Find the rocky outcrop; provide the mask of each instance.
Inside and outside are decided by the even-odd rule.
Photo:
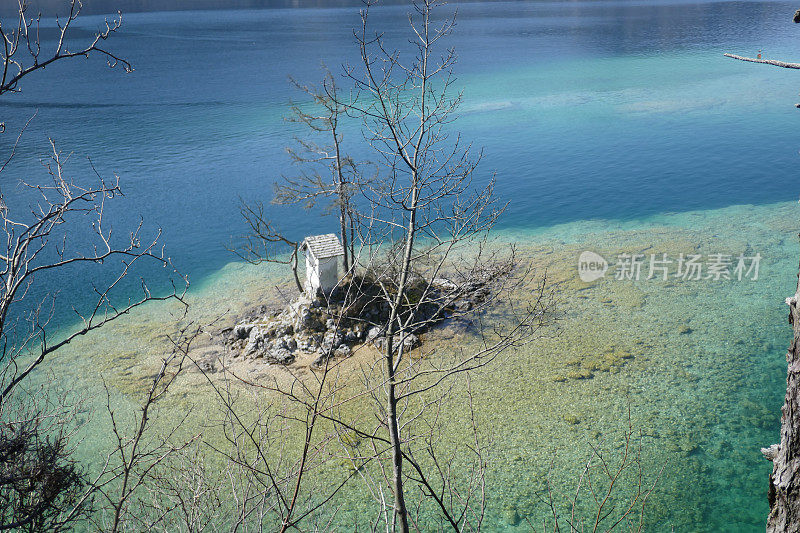
[[[300,353],[317,355],[312,365],[320,367],[333,358],[350,357],[357,345],[370,344],[380,350],[385,348],[387,339],[383,327],[389,317],[389,305],[377,295],[377,287],[371,287],[359,280],[357,297],[352,296],[356,291],[341,287],[327,298],[302,295],[284,309],[270,313],[264,308],[257,314],[239,321],[236,325],[221,332],[222,341],[236,357],[283,365],[293,364]],[[460,315],[470,310],[488,295],[487,283],[478,281],[460,285],[443,278],[437,278],[419,291],[426,296],[415,304],[416,321],[432,325],[442,322],[454,314]],[[422,344],[419,330],[395,335],[392,345],[409,352]],[[416,297],[413,286],[409,291],[410,298]]]
[[[336,309],[321,298],[314,299],[302,295],[282,311],[267,313],[259,317],[249,317],[239,322],[232,328],[223,332],[224,341],[231,349],[236,357],[242,357],[246,359],[261,359],[269,363],[287,365],[294,362],[298,353],[319,354],[316,364],[322,364],[329,357],[349,357],[352,353],[352,347],[364,342],[366,326],[363,322],[336,315]]]

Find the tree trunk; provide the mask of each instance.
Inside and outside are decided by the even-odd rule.
[[[800,532],[800,310],[797,305],[800,300],[800,276],[795,295],[787,299],[790,309],[789,320],[793,328],[793,339],[787,354],[787,385],[785,402],[782,408],[781,429],[781,444],[762,450],[766,458],[773,460],[773,470],[771,474],[768,495],[770,510],[766,529],[767,533],[790,532]]]
[[[386,337],[385,356],[387,367],[387,421],[392,449],[394,506],[395,516],[399,523],[399,532],[404,533],[409,533],[408,514],[404,498],[404,490],[402,472],[403,460],[401,447],[402,443],[397,413],[397,405],[395,375],[396,368],[394,339],[395,331],[395,322],[398,317],[404,297],[405,288],[410,273],[416,229],[416,222],[418,195],[418,184],[416,170],[412,178],[411,206],[409,210],[409,219],[405,239],[404,251],[398,284],[397,292],[391,306],[391,310],[386,330]]]
[[[298,257],[299,253],[298,248],[298,244],[294,242],[294,249],[292,253],[291,262],[293,276],[298,290],[301,294],[305,291],[303,285],[300,280],[298,273]]]
[[[393,492],[394,494],[394,514],[398,522],[399,531],[402,533],[409,533],[408,514],[404,497],[403,475],[402,473],[403,461],[396,408],[397,408],[397,402],[395,392],[393,360],[389,359],[387,362],[391,376],[388,384],[387,417],[387,421],[389,425],[390,439],[392,446]],[[391,337],[387,337],[387,344],[390,349],[394,349]]]
[[[349,205],[344,175],[342,169],[342,158],[340,150],[340,141],[337,132],[337,121],[331,121],[331,130],[333,137],[335,150],[336,154],[335,159],[335,170],[336,192],[340,210],[340,229],[342,244],[344,252],[343,265],[346,274],[350,269],[350,262],[348,259],[348,249],[347,218]]]
[[[347,206],[344,202],[343,198],[344,194],[342,192],[343,186],[340,182],[339,187],[339,195],[341,204],[340,211],[340,231],[342,239],[342,246],[344,251],[343,266],[346,274],[350,271],[350,262],[348,258],[349,247],[348,243],[347,224]]]

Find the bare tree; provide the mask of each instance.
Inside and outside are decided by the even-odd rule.
[[[64,531],[76,519],[87,519],[91,510],[83,498],[89,478],[84,467],[71,458],[75,445],[75,428],[64,424],[63,420],[73,420],[82,407],[66,397],[65,393],[43,385],[30,389],[30,402],[18,402],[6,411],[6,420],[0,430],[0,530],[35,531]]]
[[[333,176],[333,188],[319,172],[277,188],[279,201],[311,201],[340,192],[342,163],[337,122],[343,113],[361,119],[364,137],[377,160],[377,178],[352,183],[361,197],[357,232],[351,232],[350,273],[332,293],[322,295],[314,305],[327,309],[328,324],[313,377],[294,374],[265,384],[231,374],[238,381],[288,401],[289,411],[280,410],[279,420],[293,422],[305,436],[305,447],[288,463],[271,464],[263,442],[273,421],[265,407],[256,417],[261,425],[247,425],[254,418],[237,415],[235,402],[223,401],[232,429],[230,461],[251,471],[261,495],[270,495],[267,511],[279,517],[283,531],[311,520],[349,481],[360,478],[378,505],[374,528],[407,531],[433,516],[445,528],[460,531],[479,530],[483,521],[485,456],[475,419],[464,427],[472,464],[463,480],[449,466],[455,457],[440,456],[441,419],[455,383],[505,352],[535,340],[554,319],[553,300],[544,276],[536,278],[531,269],[521,264],[514,251],[493,247],[489,234],[506,207],[494,196],[494,178],[477,187],[472,179],[480,159],[451,129],[462,94],[453,92],[454,50],[438,50],[455,25],[453,18],[437,16],[440,0],[422,0],[413,3],[411,52],[391,49],[380,34],[371,33],[368,14],[376,2],[368,1],[362,13],[362,25],[355,33],[361,64],[345,68],[345,78],[355,85],[354,97],[343,98],[328,75],[321,91],[307,91],[323,110],[321,115],[300,114],[300,121],[334,137],[332,150],[303,142],[301,162],[325,163]],[[448,354],[433,354],[418,338],[446,320],[470,325],[476,343]],[[343,377],[338,338],[369,329],[362,351],[377,347],[381,356],[363,363],[359,385]],[[311,469],[330,460],[335,452],[352,463],[353,471],[321,488],[303,489]],[[375,419],[353,418],[351,406],[371,402]],[[484,322],[484,314],[500,307],[505,313],[504,321]],[[250,223],[251,227],[267,227],[273,235],[272,225]],[[263,222],[263,211],[254,212]],[[517,291],[529,291],[524,299]]]
[[[189,447],[200,435],[195,435],[183,440],[177,439],[175,435],[189,415],[188,411],[177,416],[170,412],[170,430],[156,434],[152,430],[153,421],[157,418],[157,411],[172,385],[182,372],[192,343],[202,328],[196,328],[189,333],[190,325],[183,328],[172,341],[174,349],[162,362],[143,398],[138,413],[125,421],[115,412],[107,389],[106,409],[110,420],[114,443],[95,479],[85,492],[86,496],[101,499],[91,518],[99,530],[116,533],[120,531],[139,531],[153,529],[163,520],[164,512],[159,506],[151,506],[148,498],[153,485],[157,486],[164,480],[156,473],[174,455]]]
[[[39,202],[32,207],[30,218],[12,218],[7,207],[0,214],[6,244],[0,256],[0,279],[3,285],[0,295],[0,359],[4,362],[0,371],[0,411],[19,384],[49,356],[75,339],[118,319],[148,301],[176,299],[181,300],[188,283],[184,277],[178,276],[184,283],[181,288],[172,283],[172,289],[161,295],[153,294],[142,279],[139,298],[115,299],[115,291],[140,262],[151,261],[170,268],[171,273],[178,274],[159,244],[160,231],[148,240],[142,241],[142,221],[120,245],[112,235],[110,224],[104,219],[105,203],[122,195],[118,178],[108,183],[98,175],[98,186],[81,187],[65,175],[63,154],[51,143],[53,151],[49,162],[45,163],[50,179],[50,183],[24,185],[39,194]],[[105,287],[89,287],[96,297],[89,311],[74,309],[80,325],[67,335],[51,341],[47,333],[56,294],[52,294],[33,309],[27,317],[27,334],[19,328],[19,317],[13,311],[26,296],[39,278],[51,271],[79,266],[90,267],[118,259],[120,267]],[[79,244],[73,245],[74,236],[70,234],[70,223],[79,217],[91,220],[90,225],[95,241],[88,254]],[[36,346],[35,356],[29,357],[32,346]]]
[[[387,311],[375,324],[385,333],[382,345],[383,366],[376,378],[384,395],[380,413],[392,461],[388,475],[394,500],[392,521],[404,532],[410,528],[406,495],[404,466],[408,465],[425,481],[414,459],[414,423],[419,415],[405,415],[418,396],[434,390],[451,377],[482,367],[503,352],[530,341],[549,318],[547,311],[550,301],[543,284],[538,287],[538,297],[520,308],[510,307],[512,318],[507,327],[478,328],[482,339],[479,349],[462,351],[450,364],[438,365],[428,358],[411,359],[409,352],[417,345],[415,334],[428,330],[444,316],[476,315],[476,311],[498,304],[517,263],[514,253],[505,259],[487,249],[487,236],[506,207],[495,199],[493,178],[485,186],[473,187],[473,178],[481,154],[473,157],[470,149],[452,129],[454,114],[461,100],[461,93],[453,93],[453,67],[457,58],[453,49],[439,50],[442,41],[451,33],[455,22],[453,17],[438,17],[439,0],[421,0],[413,3],[414,13],[408,16],[412,32],[409,53],[391,48],[381,34],[370,31],[369,11],[376,2],[369,1],[362,11],[362,27],[355,33],[362,58],[358,68],[350,67],[345,71],[360,93],[356,103],[348,103],[348,111],[362,116],[367,139],[379,160],[383,179],[363,190],[372,212],[362,215],[370,244],[381,248],[382,260],[370,266],[372,285],[378,289],[369,295],[380,300]],[[439,506],[454,528],[461,529],[443,505]],[[471,302],[465,309],[456,304],[464,301]]]
[[[262,203],[247,204],[242,202],[240,211],[249,231],[241,238],[239,243],[231,245],[228,249],[242,259],[251,264],[273,263],[290,265],[297,290],[302,293],[304,289],[298,274],[299,243],[288,238],[280,230],[275,227],[274,223],[265,217],[264,208]],[[290,250],[288,259],[285,254],[284,247]]]
[[[305,106],[293,105],[291,115],[288,120],[304,125],[314,134],[329,136],[330,144],[320,145],[312,139],[295,138],[297,146],[287,149],[294,162],[313,170],[294,177],[286,177],[275,185],[276,194],[273,203],[291,205],[299,204],[311,209],[322,199],[332,202],[330,208],[337,209],[340,227],[339,233],[344,250],[344,270],[349,271],[354,261],[354,234],[357,215],[353,203],[353,197],[359,184],[359,177],[356,162],[343,151],[343,138],[340,120],[346,116],[347,105],[343,100],[334,76],[327,69],[321,87],[303,85],[293,80],[295,86],[310,98],[313,109],[307,111]]]
[[[26,76],[36,71],[44,69],[54,62],[72,58],[99,55],[106,58],[110,67],[121,65],[126,72],[132,71],[134,67],[127,61],[119,57],[105,47],[103,43],[120,29],[122,22],[120,13],[115,19],[105,21],[104,28],[96,32],[89,42],[72,48],[69,41],[69,30],[73,23],[79,16],[82,6],[81,0],[67,0],[68,14],[64,17],[56,17],[58,32],[55,47],[51,50],[43,50],[40,42],[41,13],[33,14],[29,13],[29,6],[26,0],[17,0],[19,8],[16,20],[4,26],[0,20],[0,35],[3,47],[1,53],[3,64],[0,79],[0,96],[8,92],[20,92],[19,82]],[[0,133],[4,130],[4,122],[0,121]]]
[[[552,463],[546,481],[546,490],[542,499],[550,512],[550,518],[543,520],[541,531],[554,533],[565,531],[572,533],[621,531],[638,532],[646,530],[646,510],[651,496],[666,466],[666,461],[657,472],[651,472],[643,465],[642,452],[645,436],[641,431],[635,431],[628,411],[628,426],[622,436],[622,449],[617,453],[604,452],[599,446],[591,445],[591,452],[580,473],[572,493],[565,492],[560,485],[552,481]],[[529,519],[525,519],[534,531],[540,528]]]
[[[272,203],[278,205],[299,205],[306,209],[322,208],[325,215],[336,210],[339,221],[339,234],[344,250],[343,266],[346,273],[351,271],[355,261],[355,235],[358,215],[353,198],[362,180],[356,162],[344,152],[341,120],[346,119],[347,107],[341,99],[341,92],[333,75],[326,70],[321,87],[304,85],[292,79],[295,86],[311,101],[292,105],[288,121],[301,124],[308,130],[308,137],[295,137],[295,146],[286,148],[292,160],[303,167],[298,176],[283,176],[282,180],[275,183],[275,193]],[[298,292],[302,293],[304,289],[298,274],[298,242],[290,238],[265,215],[263,203],[248,204],[242,201],[241,213],[249,232],[228,249],[250,264],[273,263],[290,265]],[[316,141],[320,136],[324,139],[323,145]]]
[[[116,476],[104,466],[97,478],[72,457],[76,406],[48,401],[56,388],[53,378],[39,386],[39,394],[33,395],[32,374],[45,371],[46,362],[72,341],[125,316],[148,301],[173,300],[182,302],[188,281],[175,270],[160,243],[160,230],[146,237],[142,221],[120,237],[107,219],[106,204],[122,196],[118,177],[104,180],[92,165],[94,185],[85,185],[67,176],[67,156],[51,142],[52,152],[43,162],[47,178],[37,181],[20,182],[21,196],[33,198],[25,208],[23,199],[0,195],[0,219],[4,243],[0,250],[0,453],[4,458],[0,483],[0,529],[61,531],[90,516],[94,497]],[[104,47],[104,42],[120,29],[121,17],[107,22],[85,45],[71,46],[70,31],[82,8],[79,0],[67,1],[68,15],[56,19],[57,37],[53,50],[44,50],[40,40],[41,14],[29,15],[27,3],[20,0],[17,19],[9,26],[0,22],[3,66],[0,78],[0,96],[20,91],[23,78],[54,63],[77,57],[104,56],[112,67],[119,64],[128,72],[132,65]],[[77,325],[54,334],[53,320],[59,291],[45,289],[56,273],[65,274],[76,268],[87,270],[100,269],[106,282],[100,286],[87,282],[88,304],[72,304]],[[146,264],[168,268],[170,287],[153,292],[143,279],[138,282],[139,296],[125,296],[127,280]],[[140,440],[148,423],[147,406],[163,396],[165,368],[157,375],[137,428]],[[0,174],[5,175],[18,146],[19,136],[0,168]],[[120,442],[120,449],[131,450],[123,464],[138,456],[133,441]]]

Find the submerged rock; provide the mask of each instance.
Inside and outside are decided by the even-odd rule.
[[[502,519],[506,524],[511,526],[515,526],[521,523],[521,518],[516,508],[505,508],[502,512]]]
[[[203,360],[197,362],[197,365],[201,372],[206,373],[213,373],[218,372],[215,363],[211,360],[207,359]]]

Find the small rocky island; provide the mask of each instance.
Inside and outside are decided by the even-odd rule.
[[[216,363],[222,356],[242,362],[259,362],[277,365],[291,365],[299,359],[310,361],[311,368],[323,368],[329,360],[350,357],[358,346],[369,345],[379,350],[385,348],[386,332],[396,288],[390,276],[376,274],[374,269],[360,274],[349,274],[341,279],[338,274],[338,257],[345,252],[335,234],[306,237],[300,248],[306,255],[306,271],[305,290],[281,309],[270,310],[263,306],[236,321],[235,325],[226,328],[211,336],[211,346],[204,349],[205,356],[197,363],[201,371],[216,372]],[[405,285],[403,303],[398,310],[401,320],[412,325],[407,331],[395,335],[393,345],[409,351],[421,346],[423,334],[446,321],[457,328],[466,328],[470,323],[463,316],[488,299],[491,282],[496,276],[487,274],[484,279],[476,280],[449,279],[441,277],[429,280],[420,275],[412,276]]]
[[[282,365],[292,364],[299,353],[317,355],[312,366],[323,367],[328,359],[349,357],[356,346],[366,344],[382,349],[386,340],[385,329],[391,306],[378,294],[380,289],[375,281],[365,276],[342,281],[327,297],[321,290],[313,297],[303,293],[283,309],[243,318],[234,325],[221,331],[219,341],[228,348],[234,357]],[[486,297],[488,290],[485,282],[472,282],[465,286],[440,277],[429,283],[421,279],[413,281],[407,291],[415,305],[415,310],[420,316],[417,321],[425,326],[395,337],[395,344],[402,344],[405,351],[421,346],[421,335],[434,326],[471,309]]]

